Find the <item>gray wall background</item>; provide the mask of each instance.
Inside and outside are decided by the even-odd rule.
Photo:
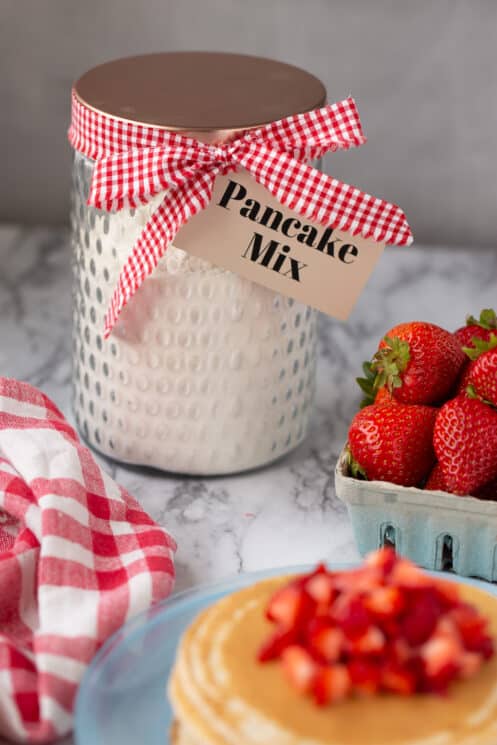
[[[496,245],[497,234],[497,2],[493,0],[137,0],[0,0],[0,220],[27,223],[61,223],[67,220],[71,153],[65,138],[68,124],[71,82],[88,68],[113,57],[159,50],[202,49],[236,51],[270,56],[308,68],[327,83],[330,99],[355,95],[369,142],[358,150],[327,157],[327,171],[376,195],[399,203],[408,215],[418,241],[446,243]]]

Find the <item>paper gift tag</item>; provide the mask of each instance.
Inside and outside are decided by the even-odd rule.
[[[253,179],[247,171],[242,170],[227,176],[219,176],[216,180],[212,199],[208,207],[189,220],[179,231],[174,241],[175,246],[282,294],[293,298],[342,320],[347,319],[384,249],[383,244],[315,223],[311,223],[297,213],[286,208]]]

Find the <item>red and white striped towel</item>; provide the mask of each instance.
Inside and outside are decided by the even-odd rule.
[[[173,556],[176,546],[169,534],[153,522],[134,499],[103,472],[54,404],[39,391],[27,384],[0,377],[0,735],[24,742],[47,742],[68,732],[72,725],[72,711],[77,687],[88,664],[102,642],[129,618],[171,593],[174,576]]]

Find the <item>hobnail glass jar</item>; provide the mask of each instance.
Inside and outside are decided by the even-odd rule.
[[[279,458],[300,444],[308,431],[315,388],[317,312],[170,245],[153,273],[147,278],[126,308],[108,340],[103,339],[104,317],[122,267],[142,229],[161,200],[161,194],[139,209],[108,213],[86,205],[94,162],[76,151],[74,158],[72,201],[73,269],[73,402],[77,425],[88,442],[96,449],[120,461],[157,467],[172,472],[206,475],[232,473],[254,468]]]

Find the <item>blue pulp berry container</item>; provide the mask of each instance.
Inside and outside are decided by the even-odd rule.
[[[477,499],[470,496],[460,497],[440,491],[432,491],[404,487],[381,481],[362,481],[349,476],[346,448],[343,449],[337,464],[335,474],[335,485],[338,498],[347,506],[359,551],[363,555],[385,545],[392,545],[401,554],[408,557],[424,568],[432,570],[451,570],[460,576],[481,578],[490,581],[497,581],[497,502]]]

